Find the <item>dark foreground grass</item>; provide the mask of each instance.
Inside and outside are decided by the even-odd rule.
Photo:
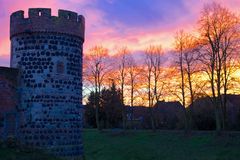
[[[213,132],[194,132],[192,136],[185,137],[182,131],[159,131],[155,133],[148,131],[128,131],[123,133],[122,131],[110,130],[99,132],[95,130],[84,130],[83,139],[84,137],[84,147],[86,160],[240,160],[240,133],[228,133],[216,138]],[[33,151],[29,152],[25,150],[14,149],[10,149],[0,146],[0,160],[59,160],[40,151]]]
[[[129,132],[123,133],[119,131],[106,131],[98,132],[95,130],[84,130],[84,145],[86,160],[240,160],[240,134],[236,133],[226,134],[220,137],[216,137],[213,132],[196,132],[191,136],[184,136],[183,132],[171,131],[161,131],[154,133],[150,131],[143,131]]]
[[[60,160],[56,158],[54,158],[54,157],[42,152],[43,151],[21,151],[18,149],[11,149],[3,147],[0,147],[0,160]]]

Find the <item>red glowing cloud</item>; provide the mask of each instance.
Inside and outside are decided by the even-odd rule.
[[[36,1],[30,0],[0,0],[0,24],[1,28],[0,37],[0,65],[5,65],[10,53],[9,26],[9,20],[11,13],[20,10],[25,10],[25,17],[27,17],[28,8],[52,8],[52,14],[57,16],[57,10],[62,9],[71,10],[79,13],[85,16],[86,22],[86,36],[84,46],[84,52],[87,53],[88,49],[97,44],[108,48],[112,54],[119,47],[124,45],[129,47],[132,51],[142,50],[150,44],[161,44],[165,50],[170,50],[173,46],[174,35],[177,30],[183,29],[192,32],[194,29],[201,10],[205,3],[213,2],[210,0],[173,0],[169,1],[149,0],[134,1],[122,0],[121,1],[117,0],[40,0]],[[240,0],[219,0],[220,3],[235,12],[239,14]]]

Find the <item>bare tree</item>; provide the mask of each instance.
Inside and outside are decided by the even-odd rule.
[[[153,109],[154,103],[155,102],[159,101],[161,94],[158,89],[159,85],[158,84],[160,80],[161,68],[161,57],[163,53],[162,50],[161,46],[154,46],[150,45],[145,51],[145,62],[147,83],[148,97],[148,105],[150,113],[151,122],[152,130],[155,131],[156,129],[156,127]]]
[[[238,20],[237,16],[229,11],[229,10],[216,3],[212,3],[205,6],[202,12],[201,17],[199,21],[199,30],[201,34],[201,42],[204,47],[204,52],[200,55],[202,56],[201,60],[204,65],[205,63],[205,71],[208,75],[211,86],[212,101],[215,108],[216,126],[216,132],[219,134],[221,130],[225,127],[225,121],[224,114],[226,117],[226,112],[224,104],[226,105],[226,98],[223,103],[222,96],[222,86],[225,86],[224,92],[225,96],[227,93],[227,89],[229,74],[230,72],[227,71],[227,62],[229,62],[231,53],[231,47],[234,41],[236,41],[236,37],[237,33],[235,29],[239,27]]]
[[[107,49],[101,46],[96,46],[92,48],[91,48],[89,52],[90,53],[86,55],[85,60],[86,67],[85,72],[85,76],[87,81],[91,83],[94,89],[95,95],[94,93],[95,99],[95,113],[96,123],[98,130],[101,130],[99,113],[100,103],[100,95],[106,75],[108,72],[109,66],[107,65],[108,51]]]
[[[197,88],[196,84],[195,86],[193,85],[194,81],[193,76],[198,73],[199,69],[198,70],[199,66],[197,63],[198,58],[197,56],[201,47],[201,45],[199,45],[198,39],[192,35],[184,32],[185,31],[180,31],[178,35],[179,37],[179,45],[181,40],[182,42],[183,50],[182,55],[178,58],[182,58],[181,62],[179,59],[179,61],[183,68],[184,75],[181,76],[181,78],[184,78],[185,73],[186,75],[186,81],[184,85],[187,90],[185,91],[188,91],[190,95],[190,98],[189,97],[189,96],[185,95],[187,99],[190,99],[190,101],[191,106],[188,108],[187,117],[189,127],[189,131],[191,131],[194,122],[193,121],[192,117],[194,105],[195,96]]]
[[[118,58],[119,58],[118,70],[119,72],[119,78],[121,94],[122,106],[122,122],[123,128],[125,131],[126,127],[126,113],[125,100],[124,102],[125,98],[125,90],[126,80],[128,64],[128,56],[130,52],[127,48],[128,47],[122,47],[122,48],[118,50],[117,57]]]
[[[153,57],[152,61],[153,65],[153,74],[154,84],[153,88],[154,86],[154,91],[155,103],[157,103],[160,99],[162,89],[159,88],[161,77],[160,77],[162,73],[162,53],[163,55],[162,47],[160,46],[156,46],[151,49],[153,49],[152,54],[153,52]],[[161,88],[164,86],[163,84]]]
[[[139,70],[135,61],[132,55],[130,54],[129,53],[128,62],[128,84],[130,87],[130,100],[131,112],[130,116],[131,114],[130,120],[131,118],[131,127],[133,127],[133,118],[134,116],[133,109],[135,97],[135,93],[137,89],[137,79],[139,75]]]
[[[189,132],[190,129],[189,120],[186,108],[186,104],[185,89],[185,79],[184,62],[184,53],[187,47],[186,42],[186,34],[182,31],[181,31],[177,33],[175,37],[175,48],[178,56],[177,65],[180,71],[181,81],[181,86],[180,84],[181,92],[181,99],[184,110],[185,118],[184,123],[185,121],[185,131],[188,132]]]
[[[185,65],[185,69],[187,76],[188,86],[190,94],[190,102],[192,106],[194,105],[195,93],[193,86],[193,74],[197,73],[198,71],[197,67],[200,67],[197,64],[197,59],[198,59],[197,55],[199,52],[201,46],[199,46],[198,41],[196,38],[189,34],[186,34],[186,36],[185,40],[186,46],[185,51],[183,57],[183,61]]]
[[[240,32],[240,28],[239,17],[238,17],[233,14],[232,14],[228,16],[230,17],[228,18],[232,18],[228,23],[229,26],[226,32],[224,33],[223,38],[220,45],[220,50],[222,53],[222,57],[223,57],[222,61],[223,69],[222,74],[223,88],[222,107],[222,111],[223,121],[222,125],[223,129],[226,129],[227,121],[227,111],[226,107],[227,103],[227,94],[230,86],[229,81],[231,77],[231,76],[236,70],[236,62],[234,59],[236,58],[237,60],[237,53],[239,52],[238,43],[239,45]]]

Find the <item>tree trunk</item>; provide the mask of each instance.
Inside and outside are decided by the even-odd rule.
[[[179,56],[180,60],[180,64],[181,78],[181,87],[182,99],[182,103],[184,104],[182,104],[184,108],[184,113],[185,117],[184,115],[185,119],[184,117],[185,121],[185,133],[188,134],[189,132],[189,126],[188,117],[186,109],[185,98],[185,92],[184,88],[185,90],[184,81],[184,77],[183,62],[183,55],[182,50],[181,48],[180,58]]]
[[[188,112],[189,120],[189,130],[191,133],[191,130],[194,124],[192,116],[193,115],[193,111],[192,111],[194,107],[194,96],[192,87],[192,83],[191,74],[190,67],[188,64],[188,77],[189,87],[190,95],[191,107],[189,107],[189,114]]]
[[[226,130],[227,128],[227,105],[226,107],[227,103],[227,86],[228,82],[227,71],[227,67],[226,62],[227,64],[226,60],[227,62],[226,58],[226,54],[224,51],[224,56],[225,54],[224,59],[223,65],[224,71],[224,88],[223,103],[223,107],[222,105],[223,109],[222,107],[223,115],[223,130]]]
[[[216,125],[216,135],[221,135],[221,126],[220,115],[220,111],[219,106],[216,106],[215,109]]]
[[[219,121],[218,119],[219,123],[218,121],[219,125],[218,123],[219,126],[217,127],[219,127],[217,131],[218,136],[219,135],[222,129],[223,125],[223,106],[221,94],[221,77],[222,63],[219,51],[218,50],[217,58],[218,62],[217,60],[217,66],[216,64],[217,72],[216,70],[217,74],[217,101],[218,115]]]
[[[154,114],[153,109],[152,107],[149,108],[150,112],[151,122],[152,131],[155,132],[156,131],[155,122]]]
[[[126,116],[125,107],[123,103],[122,106],[122,120],[123,130],[126,130]]]
[[[131,81],[131,114],[130,112],[131,118],[130,116],[131,122],[131,129],[133,129],[134,128],[133,123],[133,119],[134,115],[132,114],[134,114],[133,109],[133,103],[134,101],[133,100],[134,96],[133,98],[134,90],[133,85],[133,81]]]
[[[214,79],[214,72],[212,68],[212,72],[211,75],[212,73],[211,85],[213,97],[212,96],[213,100],[213,104],[215,109],[215,113],[216,129],[216,135],[220,135],[221,133],[221,127],[220,112],[219,108],[220,104],[218,98],[218,96],[217,98],[215,94]]]
[[[99,107],[100,106],[96,105],[96,110],[95,115],[97,128],[99,130],[101,130],[100,126],[99,115]]]
[[[154,114],[152,108],[153,106],[152,105],[151,90],[151,81],[149,77],[148,86],[149,84],[148,89],[149,89],[148,93],[149,107],[150,115],[151,123],[152,131],[155,132],[156,130],[154,120],[155,122],[154,118]]]
[[[122,78],[121,86],[121,90],[122,98],[121,96],[122,100],[122,120],[123,130],[126,130],[126,112],[124,102],[124,76],[122,73],[121,77],[122,75],[121,79]],[[123,71],[122,72],[123,74]]]
[[[223,113],[223,130],[226,130],[228,128],[227,123],[227,91],[228,90],[224,89],[223,102],[223,109],[222,107]]]
[[[97,128],[100,132],[101,129],[99,115],[99,98],[98,87],[95,87],[95,105],[94,103],[96,110],[95,111],[95,115]]]

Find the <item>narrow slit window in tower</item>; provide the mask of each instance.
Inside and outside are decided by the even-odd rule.
[[[56,70],[58,74],[63,74],[64,72],[64,63],[62,62],[57,62],[57,66]]]

